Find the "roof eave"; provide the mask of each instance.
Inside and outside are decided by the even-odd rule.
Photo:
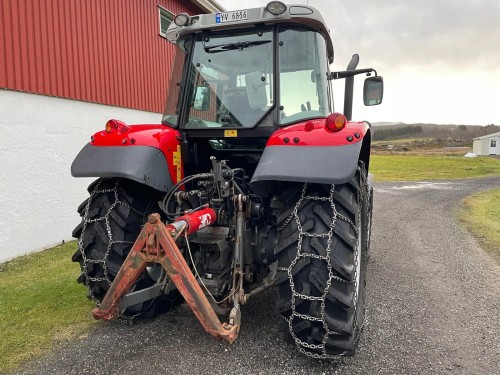
[[[481,140],[489,138],[493,136],[498,137],[496,136],[500,136],[500,132],[495,132],[497,133],[493,133],[485,135],[478,137],[472,139],[475,140]]]
[[[191,0],[192,4],[193,3],[204,11],[208,13],[212,13],[223,12],[226,10],[223,7],[214,0]]]

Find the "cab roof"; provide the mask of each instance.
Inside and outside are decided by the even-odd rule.
[[[168,29],[166,36],[171,43],[176,44],[178,39],[189,34],[205,32],[206,31],[220,31],[233,29],[254,27],[258,25],[264,25],[287,24],[305,26],[322,34],[326,41],[329,63],[333,63],[334,55],[333,45],[329,31],[322,16],[316,8],[306,5],[288,5],[284,13],[277,15],[270,13],[266,7],[253,8],[224,12],[204,14],[189,16],[187,25],[183,26],[179,26],[172,22]],[[231,20],[231,14],[245,11],[243,18],[241,12],[238,20]],[[224,19],[226,14],[228,15],[226,22]]]

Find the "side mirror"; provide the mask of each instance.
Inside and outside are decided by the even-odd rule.
[[[265,76],[260,72],[252,72],[245,75],[245,81],[247,94],[250,107],[254,109],[259,108],[266,107],[268,102],[267,95],[265,87],[266,83],[265,80]]]
[[[382,102],[383,94],[383,78],[380,76],[370,77],[365,79],[364,83],[363,98],[365,106],[369,106],[378,105]]]
[[[194,110],[202,111],[206,111],[209,109],[210,97],[210,92],[208,87],[204,86],[197,86],[196,88],[193,105],[192,106]]]

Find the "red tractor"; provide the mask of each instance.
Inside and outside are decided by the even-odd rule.
[[[351,121],[354,75],[375,73],[364,81],[364,105],[380,105],[383,91],[383,79],[372,69],[356,69],[359,58],[355,54],[345,71],[329,72],[329,66],[333,61],[333,48],[328,29],[317,10],[307,5],[287,5],[273,0],[265,7],[198,16],[177,15],[166,36],[177,48],[162,124],[132,126],[117,120],[108,121],[104,130],[95,133],[71,165],[73,177],[99,177],[89,187],[90,197],[77,208],[83,220],[72,233],[79,241],[73,260],[80,263],[82,272],[77,280],[88,287],[89,295],[97,304],[93,317],[107,320],[121,316],[155,316],[181,301],[187,302],[205,329],[214,336],[232,343],[237,337],[241,322],[240,307],[258,293],[274,286],[278,294],[276,307],[282,326],[302,353],[317,358],[354,354],[363,325],[366,270],[370,239],[372,192],[368,178],[371,136],[370,123]],[[331,82],[335,79],[345,79],[344,115],[334,111]]]

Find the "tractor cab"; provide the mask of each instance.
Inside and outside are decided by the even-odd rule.
[[[178,46],[163,123],[180,129],[190,135],[214,137],[221,136],[226,138],[235,135],[241,137],[268,136],[282,126],[313,118],[326,117],[332,110],[331,92],[328,79],[328,62],[333,62],[333,49],[331,40],[321,15],[312,7],[300,6],[287,7],[280,2],[273,2],[266,7],[224,13],[200,15],[193,17],[182,14],[177,16],[167,33],[167,38]]]
[[[317,119],[325,119],[334,111],[331,81],[334,76],[329,70],[329,64],[333,62],[333,47],[329,32],[320,13],[312,7],[301,5],[287,6],[280,2],[272,1],[265,7],[213,14],[204,14],[191,17],[186,14],[180,14],[176,16],[167,33],[167,39],[178,46],[162,123],[178,129],[183,135],[183,156],[186,168],[193,173],[209,166],[207,159],[203,158],[205,166],[198,156],[208,154],[224,159],[224,152],[242,156],[239,164],[251,175],[268,138],[281,127]]]

